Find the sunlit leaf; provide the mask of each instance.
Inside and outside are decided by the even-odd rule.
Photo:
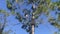
[[[15,3],[20,3],[24,1],[22,0],[14,0],[17,2]]]
[[[52,3],[51,3],[47,6],[52,10],[54,10],[55,5]]]
[[[49,4],[51,1],[52,0],[47,0],[45,1]]]
[[[9,13],[4,10],[0,10],[0,13],[2,13],[6,15],[7,16],[9,16]]]

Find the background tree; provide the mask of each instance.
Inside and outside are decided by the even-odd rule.
[[[7,25],[7,18],[9,15],[9,13],[4,10],[0,10],[0,34],[10,34],[8,33],[12,31],[10,30],[6,32],[6,30],[4,33],[4,30]]]
[[[56,13],[55,11],[57,18],[52,18],[54,17],[49,18],[49,23],[50,21],[51,25],[56,26],[54,27],[58,28],[58,32],[53,33],[56,34],[60,34],[60,6],[59,8],[60,4],[59,5],[60,1],[53,3],[56,4],[54,5],[58,7],[56,7],[57,9]]]
[[[30,34],[34,34],[34,28],[39,25],[38,24],[43,23],[40,21],[41,19],[39,19],[42,14],[48,17],[50,17],[50,18],[48,18],[48,21],[51,22],[51,25],[54,25],[54,26],[58,25],[59,26],[60,24],[58,25],[58,23],[55,23],[59,21],[59,15],[58,18],[56,19],[53,18],[54,18],[49,16],[49,14],[51,11],[58,10],[60,11],[60,1],[52,2],[52,0],[28,0],[26,1],[24,0],[22,1],[22,0],[7,0],[7,7],[13,13],[16,15],[16,19],[18,19],[20,23],[21,22],[22,24],[22,28],[25,29],[26,31],[29,32]],[[17,9],[21,9],[20,6],[23,5],[25,3],[27,4],[27,6],[31,4],[31,6],[30,9],[26,9],[26,8],[22,9],[22,12],[21,11],[19,13]],[[56,13],[57,14],[57,12]],[[37,20],[39,20],[37,21]],[[57,9],[56,9],[57,8]],[[31,9],[31,10],[30,9]],[[59,12],[58,12],[59,13]],[[22,13],[22,14],[21,14]],[[58,20],[57,19],[58,19]],[[39,21],[39,22],[38,21]],[[38,23],[37,22],[38,22]]]

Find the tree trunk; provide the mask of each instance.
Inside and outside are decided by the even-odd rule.
[[[30,33],[34,34],[34,25],[32,25],[32,32]]]

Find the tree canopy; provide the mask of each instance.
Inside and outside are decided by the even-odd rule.
[[[43,14],[48,17],[49,17],[50,12],[56,10],[58,10],[54,13],[57,13],[55,14],[59,16],[56,18],[56,19],[52,17],[48,18],[48,20],[50,23],[52,25],[58,28],[60,28],[60,23],[59,25],[60,21],[60,12],[57,11],[60,11],[60,0],[55,2],[52,2],[52,0],[26,0],[28,1],[22,0],[7,0],[7,7],[11,12],[15,13],[16,17],[17,20],[18,18],[19,22],[21,22],[23,24],[22,27],[23,29],[27,29],[28,33],[29,32],[31,24],[31,20],[35,20],[34,21],[38,19],[41,20],[41,19],[38,18]],[[22,9],[20,8],[22,4],[23,5],[25,3],[27,4],[27,6],[31,4],[32,5],[29,10],[25,8],[23,9],[21,10],[23,11],[18,10],[20,11],[18,12],[17,8],[18,9]],[[35,26],[39,26],[36,24],[40,24],[40,21],[39,22],[39,23],[37,23],[38,21],[34,23]],[[23,16],[21,14],[22,11]],[[31,10],[30,11],[30,9],[31,9]],[[35,19],[32,19],[33,18]]]

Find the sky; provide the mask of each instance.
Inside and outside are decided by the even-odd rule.
[[[5,27],[4,31],[7,31],[11,29],[13,31],[9,33],[11,34],[15,34],[13,33],[20,34],[30,34],[25,31],[25,30],[21,28],[22,24],[21,23],[17,21],[19,20],[15,19],[15,16],[11,15],[9,17],[8,15],[7,22],[8,25],[9,26]],[[46,22],[44,24],[40,24],[38,28],[35,28],[35,34],[53,34],[56,30],[57,32],[57,28],[56,28],[48,23],[47,20],[49,20],[45,17],[47,16],[40,16],[45,19],[44,20],[43,22]],[[0,0],[0,9],[4,10],[9,11],[6,6],[6,0]],[[27,6],[23,5],[22,7],[21,5],[21,8],[25,8],[26,7],[30,9],[30,7],[28,7],[32,5]],[[54,15],[54,12],[51,12],[51,14],[54,18],[56,15]],[[16,23],[20,23],[21,24],[16,25],[12,25],[14,24],[18,24]],[[57,1],[55,0],[54,0],[52,1]]]

